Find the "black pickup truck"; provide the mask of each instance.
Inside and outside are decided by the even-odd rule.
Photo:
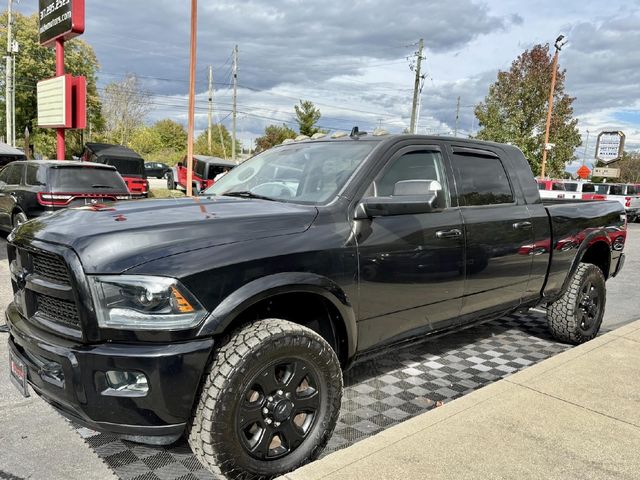
[[[316,457],[329,439],[339,413],[342,390],[342,370],[366,352],[537,306],[546,306],[550,331],[560,340],[576,344],[592,339],[600,328],[606,301],[605,281],[623,266],[627,219],[619,202],[559,202],[543,205],[527,160],[514,146],[451,138],[401,135],[351,136],[297,142],[273,148],[239,165],[199,197],[135,202],[72,209],[25,223],[8,236],[8,256],[15,298],[7,310],[12,377],[26,395],[31,388],[66,416],[93,429],[108,431],[142,442],[169,443],[185,434],[198,458],[214,472],[232,477],[271,477],[294,469]]]

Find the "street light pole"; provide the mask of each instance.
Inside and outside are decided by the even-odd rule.
[[[584,166],[586,162],[587,152],[588,145],[589,141],[589,137],[590,133],[588,129],[587,132],[586,130],[587,134],[584,151],[582,165]]]
[[[560,35],[556,40],[554,45],[555,47],[555,52],[552,65],[552,75],[548,109],[546,122],[544,143],[543,148],[543,153],[540,178],[545,178],[545,173],[547,157],[547,153],[549,149],[549,138],[553,107],[553,100],[555,89],[557,74],[557,69],[559,52],[566,43],[566,38],[564,35]]]

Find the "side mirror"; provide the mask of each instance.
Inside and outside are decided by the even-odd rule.
[[[436,211],[436,194],[432,192],[426,195],[411,195],[380,197],[365,197],[358,206],[356,210],[354,218],[358,220],[366,219],[381,216],[390,216],[429,213]]]

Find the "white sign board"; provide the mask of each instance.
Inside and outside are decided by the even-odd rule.
[[[599,133],[596,149],[596,153],[595,158],[607,164],[617,160],[622,157],[624,149],[624,144],[625,136],[623,132],[619,131],[607,131]]]
[[[72,84],[70,75],[64,75],[47,80],[41,81],[37,83],[37,104],[38,126],[46,128],[67,128],[71,127],[72,120],[71,99],[71,90]]]
[[[618,178],[620,175],[620,169],[603,167],[596,167],[593,171],[593,176],[599,177],[614,178]]]

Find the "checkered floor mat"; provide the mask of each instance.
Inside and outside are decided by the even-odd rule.
[[[372,358],[357,364],[345,374],[345,387],[340,418],[324,455],[345,447],[396,424],[477,389],[570,348],[553,340],[547,332],[544,316],[532,312],[524,315],[512,315],[481,325],[440,337]],[[153,447],[120,440],[114,436],[79,428],[78,432],[95,451],[120,478],[140,480],[177,480],[216,479],[213,475],[207,472],[193,455],[185,442],[169,447]]]

